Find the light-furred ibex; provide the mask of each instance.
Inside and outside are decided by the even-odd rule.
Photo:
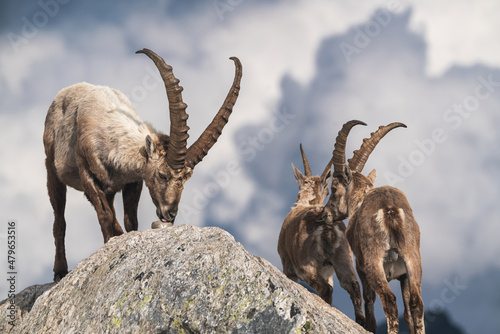
[[[364,320],[360,287],[354,270],[352,253],[345,235],[345,224],[341,221],[329,221],[322,219],[325,199],[328,195],[329,182],[332,175],[331,167],[333,159],[327,165],[321,176],[312,176],[310,168],[301,146],[300,146],[305,172],[305,177],[292,165],[295,177],[299,185],[299,191],[295,205],[285,219],[283,223],[278,242],[278,250],[285,275],[296,282],[300,279],[306,282],[330,305],[332,304],[333,280],[333,275],[336,274],[342,287],[349,293],[355,310],[355,320],[363,326]],[[339,148],[344,152],[341,142],[345,145],[345,140],[351,128],[355,125],[364,123],[357,121],[352,121],[345,124],[337,138],[335,148]],[[338,203],[345,201],[344,206],[340,205],[334,215],[341,218],[346,215],[347,198],[336,191],[334,195]],[[346,182],[348,175],[344,174],[343,166],[335,166],[335,172],[344,176],[337,175],[335,182]]]
[[[395,188],[388,186],[373,188],[376,175],[375,169],[365,177],[361,172],[369,156],[379,141],[391,130],[398,127],[407,127],[401,123],[392,123],[386,126],[382,126],[368,138],[364,139],[363,143],[360,149],[354,152],[353,158],[348,160],[348,166],[352,173],[352,180],[347,190],[348,198],[349,224],[347,228],[346,235],[356,259],[356,268],[363,286],[363,295],[365,303],[366,329],[375,333],[376,323],[374,315],[374,303],[377,293],[380,297],[387,320],[389,334],[398,333],[398,313],[395,294],[391,291],[388,282],[393,279],[398,279],[401,284],[404,306],[404,316],[412,334],[425,333],[423,303],[421,297],[421,286],[422,272],[420,252],[420,234],[418,225],[413,215],[412,210],[403,192]],[[335,201],[329,201],[325,207],[336,207]],[[344,158],[334,159],[334,163],[345,163]]]
[[[67,186],[82,191],[95,208],[105,242],[114,236],[121,235],[123,231],[116,219],[113,203],[115,193],[122,191],[124,206],[124,224],[126,231],[138,230],[137,209],[143,181],[148,188],[160,221],[171,224],[175,219],[184,184],[191,177],[194,168],[206,155],[217,140],[231,113],[239,93],[242,68],[240,61],[232,56],[236,68],[234,81],[220,110],[198,139],[187,149],[188,132],[186,106],[182,99],[182,89],[170,66],[159,56],[150,50],[145,49],[135,52],[146,54],[155,64],[165,85],[170,111],[170,135],[158,132],[149,124],[141,120],[125,95],[111,88],[82,83],[62,89],[56,96],[47,113],[43,138],[45,148],[48,192],[55,216],[53,228],[56,250],[53,279],[58,280],[68,273],[64,242],[66,225],[64,216]]]

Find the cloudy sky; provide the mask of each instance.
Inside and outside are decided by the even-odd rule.
[[[377,186],[390,184],[406,192],[421,230],[421,249],[424,272],[423,297],[427,310],[448,310],[454,321],[470,333],[493,333],[500,327],[500,256],[499,230],[500,222],[500,134],[500,45],[498,41],[500,2],[488,0],[447,2],[443,1],[359,1],[355,3],[321,0],[268,1],[222,0],[178,1],[149,1],[147,6],[133,1],[110,2],[96,1],[43,0],[39,1],[3,1],[0,8],[0,211],[2,252],[6,253],[7,221],[16,220],[18,237],[18,291],[30,285],[51,281],[54,250],[52,232],[53,213],[47,196],[42,137],[45,113],[60,88],[82,81],[113,87],[127,94],[141,117],[165,132],[169,129],[166,97],[162,84],[144,84],[158,75],[150,60],[133,52],[144,47],[151,48],[171,64],[184,89],[184,100],[189,106],[190,144],[196,140],[222,103],[234,76],[234,66],[228,57],[239,56],[244,70],[240,96],[224,133],[186,185],[176,224],[211,225],[226,229],[253,254],[259,255],[281,268],[276,246],[281,223],[296,199],[297,189],[290,163],[301,166],[299,143],[303,144],[314,173],[320,174],[330,157],[336,134],[343,123],[354,118],[364,120],[369,126],[354,128],[348,142],[348,153],[358,148],[362,140],[378,127],[398,120],[409,127],[395,130],[381,142],[366,165],[365,173],[376,167],[378,173]],[[102,246],[102,235],[93,209],[80,192],[69,190],[65,217],[68,222],[66,248],[70,268]],[[139,230],[147,229],[156,218],[154,205],[145,189],[139,208]],[[352,307],[346,293],[337,285],[333,303],[352,318]],[[121,199],[117,195],[116,206],[119,222],[123,218]],[[6,297],[7,286],[1,283],[0,300]],[[384,319],[380,303],[376,304],[379,322]],[[238,167],[230,176],[228,162]]]

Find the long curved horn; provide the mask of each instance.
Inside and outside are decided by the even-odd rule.
[[[312,176],[311,170],[309,164],[302,147],[302,144],[300,144],[300,149],[302,157],[304,168],[305,176]]]
[[[354,151],[353,157],[348,160],[348,164],[351,170],[360,172],[362,171],[367,160],[374,149],[380,140],[389,132],[394,129],[398,127],[402,127],[406,128],[407,126],[402,123],[395,122],[385,126],[380,126],[376,132],[371,133],[370,138],[365,138],[359,150]]]
[[[145,54],[152,60],[158,69],[165,85],[167,97],[169,102],[170,120],[170,138],[167,150],[166,160],[169,166],[174,169],[180,169],[184,167],[187,150],[186,148],[189,128],[187,125],[188,114],[186,112],[187,105],[182,101],[182,86],[178,85],[179,81],[174,75],[171,66],[167,65],[163,59],[151,50],[145,48],[136,52]]]
[[[240,88],[240,83],[242,75],[242,67],[241,63],[237,57],[231,57],[230,59],[234,61],[236,69],[235,70],[235,78],[223,104],[214,118],[197,140],[191,145],[187,151],[187,165],[193,168],[205,157],[210,149],[216,142],[228,120],[238,96]]]
[[[347,137],[349,133],[352,128],[357,125],[367,125],[363,122],[358,120],[351,120],[343,125],[342,129],[339,131],[334,148],[331,160],[334,166],[334,172],[344,172],[345,162],[345,149]]]

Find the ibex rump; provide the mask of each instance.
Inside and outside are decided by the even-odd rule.
[[[137,207],[144,180],[156,207],[157,215],[161,221],[174,223],[184,184],[191,177],[194,168],[204,157],[217,140],[231,113],[239,92],[239,86],[242,74],[241,62],[233,56],[236,67],[235,79],[222,107],[197,141],[187,148],[188,131],[186,105],[182,100],[182,88],[173,74],[172,68],[151,50],[144,49],[137,52],[145,54],[152,59],[159,71],[166,88],[170,112],[170,135],[158,132],[149,124],[141,120],[125,95],[114,89],[82,83],[62,89],[56,96],[47,113],[43,138],[45,148],[48,192],[55,216],[53,228],[56,250],[53,279],[58,280],[68,273],[64,241],[66,225],[64,216],[67,186],[82,191],[95,208],[105,243],[113,236],[121,235],[123,231],[116,219],[113,202],[116,192],[122,191],[124,206],[124,226],[127,231],[138,230]]]

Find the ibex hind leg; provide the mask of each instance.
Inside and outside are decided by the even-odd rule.
[[[410,299],[409,303],[411,316],[413,321],[414,333],[419,334],[425,334],[424,313],[424,306],[423,301],[421,297],[421,279],[422,275],[421,266],[416,267],[408,269],[409,285],[410,295]],[[414,263],[420,263],[420,258],[414,260]]]
[[[365,315],[365,323],[364,328],[368,331],[375,333],[376,329],[376,321],[374,313],[374,303],[376,299],[376,294],[374,290],[370,286],[367,279],[364,271],[360,269],[360,265],[355,265],[362,285],[364,303]]]
[[[54,214],[53,234],[55,242],[55,248],[56,248],[53,272],[54,270],[54,281],[58,281],[64,277],[68,273],[68,269],[65,251],[65,240],[66,224],[64,215],[65,209],[67,187],[57,177],[53,160],[47,157],[46,161],[47,177],[47,185],[50,202],[53,208]]]
[[[415,334],[413,320],[410,309],[410,286],[409,279],[407,274],[406,274],[399,278],[401,287],[402,294],[404,305],[404,318],[408,325],[411,334]]]
[[[366,276],[368,283],[380,298],[387,321],[388,329],[388,334],[397,334],[399,330],[398,311],[396,301],[396,297],[392,291],[386,278],[382,262],[378,264],[374,263],[369,263],[365,269],[368,274]]]
[[[127,232],[134,231],[138,231],[138,222],[137,215],[138,205],[143,185],[143,181],[140,182],[127,184],[122,191],[123,202],[124,208],[124,225]]]

